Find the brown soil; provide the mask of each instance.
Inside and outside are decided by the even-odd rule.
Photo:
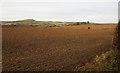
[[[114,27],[115,29],[116,25],[81,25],[79,26],[74,26],[56,27],[58,28],[50,27],[7,27],[2,29],[2,38],[3,38],[2,42],[3,46],[2,47],[3,71],[17,71],[15,70],[25,71],[29,70],[30,71],[52,71],[50,70],[59,71],[71,71],[75,70],[79,67],[84,65],[84,64],[89,62],[92,61],[95,56],[107,51],[110,50],[112,43],[112,39],[114,32]],[[90,29],[87,28],[90,27]]]

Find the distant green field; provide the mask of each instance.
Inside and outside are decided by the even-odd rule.
[[[38,21],[31,19],[24,19],[26,20],[13,21],[2,21],[2,25],[17,25],[15,26],[20,25],[31,25],[44,26],[61,26],[74,25],[88,24],[90,24],[90,22],[89,21],[85,22],[67,22],[53,21]],[[92,24],[93,24],[93,23],[92,22]]]

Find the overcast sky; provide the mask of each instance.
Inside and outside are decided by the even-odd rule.
[[[31,19],[48,21],[89,21],[94,22],[111,23],[117,23],[118,21],[118,0],[2,0],[1,3],[1,13],[2,17],[1,20],[14,20]]]

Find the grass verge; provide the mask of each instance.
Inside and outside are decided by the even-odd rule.
[[[107,51],[107,52],[100,55],[101,56],[96,55],[96,56],[92,62],[85,64],[85,66],[79,68],[78,70],[81,71],[117,71],[118,70],[117,63],[116,58],[115,60],[116,56],[116,52],[113,50],[109,50],[111,51]]]

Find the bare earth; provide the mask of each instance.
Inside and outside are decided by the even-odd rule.
[[[116,25],[82,25],[78,26],[74,26],[56,27],[9,27],[11,28],[7,27],[2,29],[2,34],[3,38],[2,42],[3,46],[2,47],[3,67],[3,71],[8,71],[6,70],[14,71],[12,70],[28,71],[26,70],[33,71],[52,71],[50,70],[59,71],[70,71],[77,70],[77,68],[83,66],[84,64],[89,62],[92,61],[95,56],[107,51],[111,49],[112,39]],[[92,29],[88,29],[88,26],[92,27],[90,28]]]

